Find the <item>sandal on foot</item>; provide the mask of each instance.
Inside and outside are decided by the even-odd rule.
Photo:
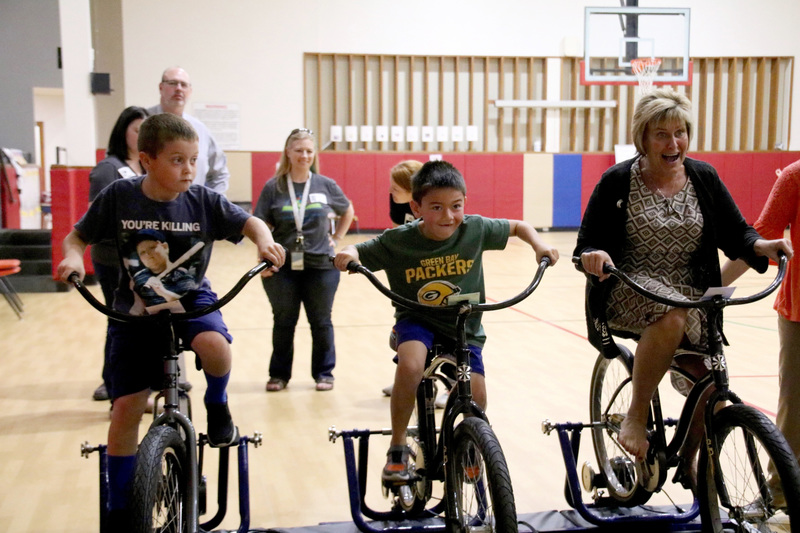
[[[287,381],[279,378],[270,378],[266,385],[266,392],[275,392],[284,390],[287,387],[288,383]]]
[[[333,378],[326,377],[324,378],[320,378],[316,380],[316,391],[331,391],[334,387],[334,382]]]

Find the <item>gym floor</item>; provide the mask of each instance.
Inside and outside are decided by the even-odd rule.
[[[337,351],[336,386],[332,392],[316,392],[310,373],[310,331],[303,316],[296,331],[294,377],[285,392],[265,393],[272,324],[269,304],[258,279],[251,282],[222,312],[234,338],[234,365],[229,391],[232,414],[243,435],[263,432],[264,446],[250,450],[251,527],[296,527],[350,519],[342,443],[328,443],[327,430],[333,425],[340,429],[384,428],[389,426],[389,401],[380,390],[393,382],[394,367],[387,341],[393,321],[391,304],[362,277],[343,275],[333,309]],[[85,459],[78,454],[81,442],[106,443],[109,402],[93,402],[90,395],[99,383],[106,320],[74,292],[22,295],[26,316],[19,322],[9,306],[0,304],[3,379],[0,394],[0,532],[98,531],[98,455]],[[583,308],[584,280],[570,262],[576,232],[548,232],[543,236],[560,249],[561,261],[547,271],[537,292],[514,308],[485,314],[483,321],[489,338],[485,351],[489,405],[487,413],[502,444],[511,471],[518,513],[567,508],[563,495],[563,462],[555,434],[546,437],[541,431],[541,421],[587,421],[589,380],[596,353],[587,342]],[[725,332],[731,344],[727,351],[732,390],[773,418],[777,400],[777,344],[776,317],[771,296],[761,302],[726,310]],[[515,238],[504,251],[484,254],[487,298],[498,301],[514,295],[528,284],[536,268],[533,251]],[[236,246],[217,242],[207,275],[220,295],[256,262],[255,248],[248,242]],[[378,479],[389,437],[372,436],[367,500],[373,508],[385,509]],[[205,387],[201,372],[189,369],[197,430],[205,432],[202,398]],[[762,276],[750,271],[739,280],[737,296],[756,292],[775,276],[775,266]],[[227,517],[220,528],[238,528],[236,473],[232,473]],[[665,380],[662,386],[666,413],[676,417],[680,399]],[[688,493],[668,483],[666,493],[678,503],[689,503]],[[590,436],[585,433],[579,463],[593,461]],[[211,488],[216,482],[211,452],[206,459]],[[353,243],[370,237],[350,234],[344,242]],[[208,496],[210,513],[215,512],[216,493]],[[669,503],[666,495],[654,497],[654,503]],[[91,290],[101,298],[98,285]]]

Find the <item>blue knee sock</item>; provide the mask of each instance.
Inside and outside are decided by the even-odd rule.
[[[210,404],[223,404],[227,403],[227,396],[226,389],[230,376],[230,372],[220,377],[212,376],[205,372],[204,372],[207,383],[207,389],[205,395],[205,403]]]
[[[108,455],[108,462],[109,488],[109,506],[111,510],[125,509],[128,505],[130,488],[134,473],[136,461],[136,455],[126,456],[116,456]]]

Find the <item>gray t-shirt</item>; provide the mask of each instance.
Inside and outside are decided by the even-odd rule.
[[[302,226],[304,245],[304,266],[308,268],[329,269],[333,267],[328,258],[334,252],[328,237],[330,231],[330,214],[343,215],[350,205],[350,201],[333,179],[317,174],[312,174],[308,198]],[[254,215],[265,221],[272,229],[274,239],[290,251],[294,250],[297,237],[297,229],[288,189],[284,179],[279,187],[279,178],[273,177],[267,182],[262,190],[254,210]],[[305,184],[294,184],[295,200],[299,205],[302,197]],[[285,268],[289,268],[288,260]]]

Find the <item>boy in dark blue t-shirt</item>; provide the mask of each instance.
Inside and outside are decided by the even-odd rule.
[[[147,173],[142,177],[116,181],[103,190],[63,242],[64,260],[58,265],[58,276],[65,281],[73,271],[84,277],[83,253],[87,245],[105,240],[115,241],[122,273],[113,304],[117,311],[132,314],[148,314],[167,306],[175,313],[206,306],[217,300],[205,275],[214,240],[227,239],[237,243],[244,235],[256,244],[259,257],[273,261],[275,271],[285,260],[283,247],[275,243],[266,224],[208,188],[192,184],[198,152],[198,136],[189,123],[176,115],[162,114],[149,117],[141,126],[138,142],[140,160]],[[152,325],[113,322],[109,327],[111,376],[109,390],[113,403],[108,439],[110,520],[117,524],[124,523],[138,442],[138,430],[151,387],[161,387],[162,357]],[[199,356],[208,385],[204,400],[207,408],[208,438],[211,446],[227,446],[237,442],[238,432],[228,409],[226,388],[231,368],[231,336],[217,311],[199,319],[176,322],[175,333]]]

